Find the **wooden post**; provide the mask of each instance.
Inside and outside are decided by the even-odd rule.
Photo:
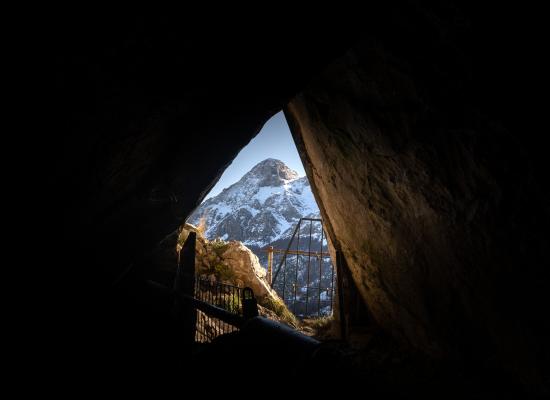
[[[180,252],[179,262],[174,283],[174,291],[175,297],[174,302],[175,315],[181,322],[182,333],[184,342],[191,345],[195,340],[195,334],[197,313],[196,310],[189,301],[184,301],[180,295],[186,295],[194,298],[195,282],[195,258],[196,236],[196,232],[190,232]]]
[[[269,246],[268,249],[267,255],[268,259],[267,276],[267,280],[270,286],[271,284],[272,286],[272,277],[273,257],[273,246]]]

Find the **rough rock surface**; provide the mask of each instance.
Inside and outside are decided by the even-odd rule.
[[[536,382],[541,378],[534,374],[537,350],[534,329],[539,327],[542,290],[527,277],[536,275],[544,260],[539,250],[544,240],[535,239],[529,232],[542,232],[539,222],[524,213],[534,207],[542,210],[541,183],[516,136],[480,115],[475,107],[457,106],[457,100],[464,98],[467,73],[454,63],[458,50],[448,46],[448,62],[432,66],[423,58],[423,74],[433,73],[429,82],[424,81],[414,64],[405,66],[399,63],[378,43],[365,42],[329,68],[287,107],[287,115],[320,208],[338,248],[342,249],[356,284],[377,322],[396,337],[434,356],[472,358],[507,366],[522,373],[524,379]],[[450,86],[449,76],[455,76],[454,86]],[[522,298],[513,296],[517,289]],[[525,179],[512,179],[521,174]],[[531,293],[527,285],[534,285]]]
[[[281,302],[276,292],[271,289],[266,279],[266,270],[260,266],[257,256],[241,242],[237,241],[231,241],[227,242],[219,240],[209,241],[203,237],[196,227],[191,224],[186,223],[180,231],[177,246],[177,250],[181,249],[181,245],[185,242],[190,231],[197,231],[196,258],[196,270],[199,275],[210,276],[214,279],[241,287],[250,287],[253,291],[258,301],[262,303],[273,301]],[[173,263],[174,269],[176,263]]]
[[[260,266],[257,256],[241,242],[235,241],[230,241],[226,250],[221,255],[222,262],[226,263],[235,275],[235,281],[239,286],[250,287],[258,298],[263,298],[267,296],[273,297],[277,296],[275,292],[270,288],[266,278],[266,270]]]

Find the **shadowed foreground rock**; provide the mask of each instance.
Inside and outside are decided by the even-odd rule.
[[[375,41],[366,41],[335,62],[288,105],[287,115],[314,191],[337,247],[343,251],[353,279],[375,320],[398,339],[436,357],[464,358],[499,367],[504,365],[518,372],[526,383],[541,384],[539,353],[547,346],[539,341],[545,332],[541,317],[545,312],[541,296],[545,289],[531,280],[549,260],[539,249],[548,241],[545,236],[532,236],[543,227],[530,213],[544,206],[537,194],[545,189],[545,179],[524,155],[530,151],[531,143],[521,143],[519,135],[482,116],[475,105],[462,104],[468,73],[457,69],[452,57],[458,57],[456,43],[441,44],[452,55],[451,60],[435,67],[435,54],[426,55],[420,66],[413,63],[408,70],[393,59],[404,49],[387,48]],[[521,170],[528,180],[521,182],[513,179],[514,170]],[[420,72],[433,71],[433,76],[427,82]],[[457,81],[449,94],[449,77]]]
[[[54,84],[38,108],[49,106],[50,119],[25,147],[35,147],[41,158],[25,154],[21,161],[35,161],[28,197],[15,191],[15,198],[35,201],[40,195],[41,224],[48,232],[37,242],[47,250],[23,262],[43,270],[46,262],[54,272],[63,267],[61,290],[46,289],[60,298],[59,304],[44,310],[45,324],[36,324],[48,337],[43,346],[56,352],[46,360],[58,360],[65,352],[70,375],[130,376],[136,388],[157,371],[182,377],[173,356],[174,336],[169,317],[170,300],[143,280],[148,258],[161,241],[185,222],[226,167],[272,115],[284,107],[334,247],[342,251],[353,280],[372,316],[364,321],[413,352],[464,371],[479,365],[502,372],[500,380],[539,394],[549,390],[549,234],[548,146],[544,142],[546,106],[540,95],[547,92],[546,33],[538,31],[548,23],[521,11],[533,9],[523,4],[467,5],[457,1],[425,2],[409,1],[367,3],[355,17],[299,18],[286,11],[284,22],[269,25],[260,15],[218,25],[189,14],[119,18],[106,12],[101,18],[45,18],[49,27],[35,36],[49,35],[46,48],[52,57],[32,63],[33,69],[53,64],[53,74],[43,79]],[[496,393],[503,391],[498,379],[487,380]],[[200,19],[200,28],[189,23]]]

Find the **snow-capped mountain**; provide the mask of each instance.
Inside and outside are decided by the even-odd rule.
[[[299,177],[297,173],[278,160],[269,158],[257,164],[236,183],[225,189],[218,195],[207,200],[191,215],[188,222],[198,225],[203,217],[206,228],[205,236],[209,239],[220,238],[227,240],[240,240],[259,256],[261,261],[265,259],[265,253],[261,250],[270,245],[280,248],[284,248],[291,236],[300,217],[320,218],[320,213],[312,193],[307,177]],[[321,224],[312,224],[312,237],[319,248],[321,236]],[[310,224],[304,224],[300,230],[303,235],[309,235]]]
[[[236,183],[225,189],[218,195],[207,200],[192,214],[188,221],[195,225],[200,225],[202,220],[206,228],[205,235],[210,240],[217,238],[241,241],[257,255],[262,266],[267,268],[267,254],[265,250],[269,245],[279,250],[286,250],[300,218],[320,218],[319,210],[306,177],[301,177],[282,162],[274,159],[266,159],[255,166]],[[298,232],[290,245],[290,249],[304,251],[299,255],[295,253],[285,259],[282,252],[274,253],[273,272],[280,270],[279,278],[274,284],[274,288],[285,301],[290,310],[297,316],[324,315],[330,314],[333,300],[334,274],[330,259],[315,256],[315,252],[328,252],[326,237],[319,222],[303,221]]]

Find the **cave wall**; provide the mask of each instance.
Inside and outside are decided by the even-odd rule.
[[[292,99],[286,113],[335,246],[343,250],[356,283],[377,322],[389,332],[429,354],[503,363],[533,383],[540,377],[545,353],[548,254],[548,192],[544,185],[547,148],[537,136],[536,115],[544,115],[533,95],[547,73],[535,57],[543,46],[530,29],[517,29],[520,13],[516,7],[458,7],[451,0],[437,3],[406,1],[339,14],[331,7],[328,18],[291,16],[269,23],[263,14],[235,19],[188,12],[157,17],[152,14],[83,16],[48,18],[46,51],[51,58],[35,61],[32,66],[53,65],[52,74],[43,79],[53,84],[40,105],[51,117],[30,147],[37,148],[32,177],[28,199],[39,198],[48,231],[40,241],[47,261],[64,267],[58,320],[70,326],[72,348],[89,348],[87,356],[110,360],[116,354],[121,364],[139,369],[146,364],[137,350],[155,334],[170,352],[170,344],[154,323],[142,323],[141,291],[117,308],[112,297],[103,296],[106,287],[118,293],[124,289],[109,286],[183,222],[242,147],[258,132],[264,122]],[[166,361],[157,347],[151,349],[156,365]],[[325,70],[326,66],[354,46],[352,50]]]
[[[337,37],[312,25],[300,27],[297,20],[287,20],[292,32],[281,32],[265,21],[212,19],[207,24],[189,23],[189,16],[175,15],[106,16],[89,21],[82,18],[68,19],[50,28],[57,34],[50,40],[51,52],[56,56],[55,85],[50,100],[56,131],[47,137],[43,150],[49,149],[47,167],[50,195],[44,208],[52,215],[51,227],[60,227],[58,237],[62,237],[65,244],[55,256],[68,262],[78,258],[89,272],[88,280],[107,287],[185,221],[240,150],[258,133],[264,123],[286,103],[311,77],[350,46],[345,33]],[[310,34],[310,29],[320,31],[315,37]]]
[[[33,156],[26,155],[33,163],[28,199],[40,198],[40,225],[48,230],[32,251],[53,267],[41,269],[54,277],[55,286],[39,283],[53,301],[41,303],[44,324],[53,328],[41,332],[49,349],[60,349],[53,357],[66,357],[64,365],[80,365],[85,369],[100,366],[102,376],[129,376],[133,382],[159,375],[163,382],[172,380],[167,376],[178,375],[184,359],[173,354],[179,340],[170,315],[171,299],[148,280],[158,278],[150,272],[155,248],[184,222],[237,154],[258,133],[264,123],[329,62],[345,52],[350,45],[349,32],[324,32],[315,22],[303,27],[297,19],[286,19],[286,31],[279,30],[280,24],[249,17],[248,13],[232,18],[208,16],[206,21],[188,9],[183,13],[167,13],[79,15],[66,18],[64,12],[47,20],[46,51],[51,58],[34,65],[48,64],[47,89],[41,104],[49,119],[40,120],[40,133],[32,142]]]
[[[545,318],[548,255],[541,250],[547,246],[545,227],[548,222],[544,168],[537,135],[513,119],[522,113],[517,88],[501,85],[514,67],[501,68],[514,46],[499,54],[499,42],[478,43],[480,37],[471,34],[476,27],[465,23],[455,14],[436,14],[423,11],[417,17],[425,30],[397,23],[368,36],[332,65],[289,103],[285,112],[314,191],[337,248],[342,249],[355,283],[377,323],[402,341],[436,357],[450,357],[505,368],[532,384],[540,384],[545,378],[543,359],[548,350],[543,341],[548,328]],[[490,44],[495,52],[480,58],[479,46]],[[386,29],[401,29],[399,40],[392,41]]]

